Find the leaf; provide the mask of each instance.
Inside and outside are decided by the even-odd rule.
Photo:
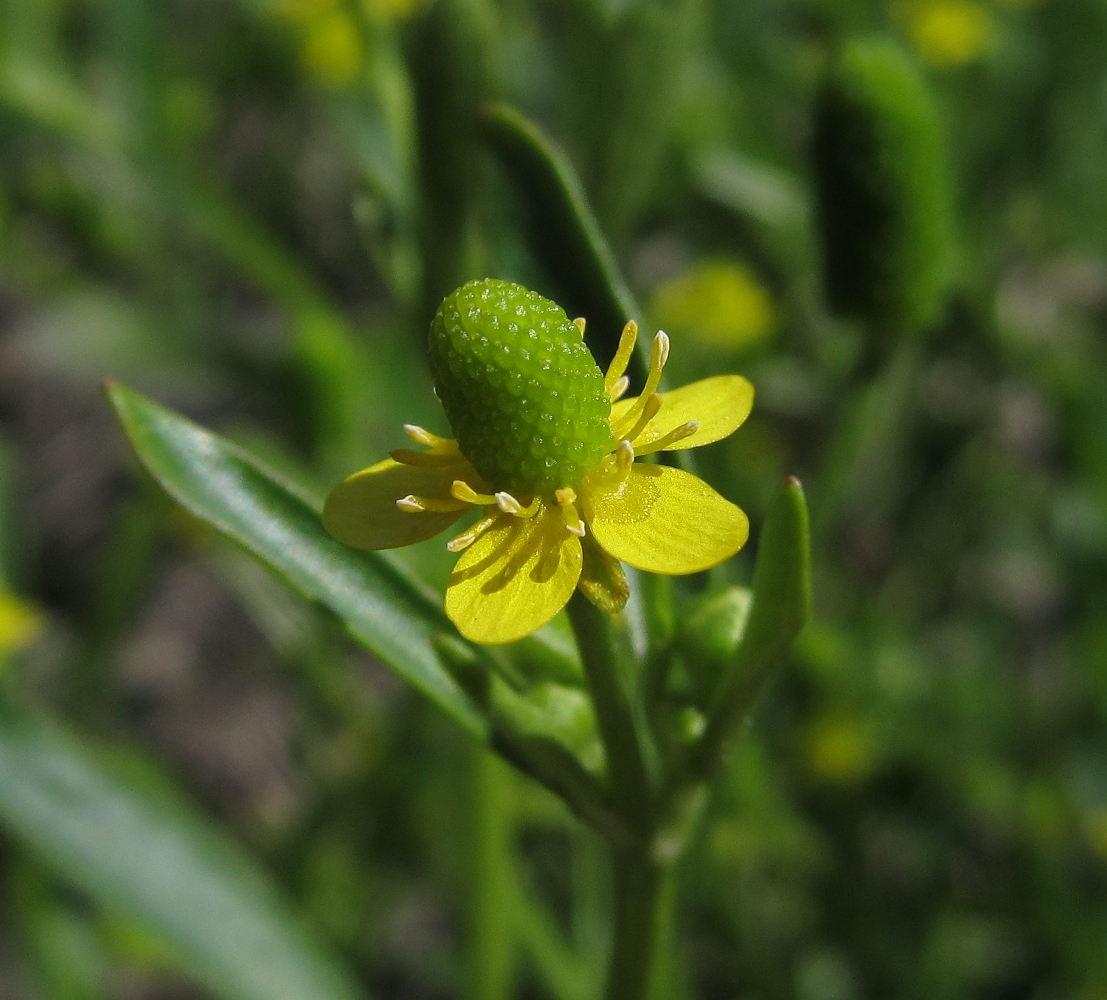
[[[789,477],[772,501],[762,531],[752,590],[753,596],[744,631],[729,662],[717,664],[723,678],[710,709],[704,733],[690,753],[686,769],[693,780],[705,778],[720,764],[728,739],[738,722],[745,716],[768,677],[781,665],[791,645],[810,617],[811,593],[809,520],[805,497],[798,478]]]
[[[0,821],[53,868],[101,904],[159,933],[174,952],[184,971],[224,1000],[355,1000],[362,995],[349,975],[300,925],[272,883],[243,852],[183,802],[118,778],[93,752],[51,724],[0,695]]]
[[[322,603],[341,619],[355,639],[440,706],[475,737],[486,738],[486,721],[442,664],[432,640],[438,632],[455,633],[437,598],[409,577],[387,554],[349,550],[325,533],[320,518],[320,505],[277,477],[249,455],[206,430],[118,384],[109,384],[107,393],[140,459],[159,484],[190,512],[240,544],[280,574],[308,598]]]
[[[529,214],[533,249],[558,284],[555,297],[572,316],[585,316],[589,341],[600,347],[601,363],[606,364],[614,354],[622,328],[630,319],[641,320],[641,312],[619,271],[615,258],[590,209],[579,179],[563,153],[541,131],[516,110],[504,104],[486,105],[482,115],[486,140],[519,187]],[[649,341],[645,337],[634,360],[636,368],[630,372],[632,380],[644,381],[648,359]]]

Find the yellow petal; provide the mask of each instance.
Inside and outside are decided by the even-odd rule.
[[[733,433],[747,418],[752,408],[754,397],[754,388],[748,380],[739,375],[722,375],[701,380],[662,394],[662,405],[657,415],[633,443],[638,451],[690,420],[697,420],[700,426],[696,432],[672,444],[663,450],[681,450],[715,442]],[[624,399],[613,404],[610,418],[612,427],[634,406],[636,399]]]
[[[375,550],[400,547],[430,538],[452,525],[465,511],[445,512],[405,512],[396,507],[396,501],[408,495],[449,499],[451,482],[473,471],[464,461],[444,466],[409,466],[387,459],[347,478],[332,491],[325,501],[323,516],[324,527],[333,538],[352,547]]]
[[[650,572],[674,575],[693,573],[713,567],[733,555],[748,539],[748,519],[742,510],[721,496],[698,477],[674,468],[637,462],[622,483],[615,475],[584,486],[585,515],[595,539],[608,553],[636,568]]]
[[[577,584],[583,562],[580,540],[567,531],[559,508],[545,506],[534,518],[524,519],[505,514],[462,554],[450,579],[445,598],[445,611],[465,637],[481,644],[500,644],[522,639],[549,621],[568,601]]]

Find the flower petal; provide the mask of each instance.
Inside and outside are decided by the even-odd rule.
[[[406,512],[397,508],[396,501],[410,494],[434,498],[450,498],[450,485],[456,479],[465,477],[469,463],[460,462],[444,466],[410,466],[388,459],[352,475],[335,487],[325,501],[323,516],[324,527],[333,538],[352,547],[375,550],[400,547],[430,538],[449,527],[465,513],[464,509],[451,512]]]
[[[461,556],[450,579],[445,598],[445,611],[465,637],[481,644],[500,644],[522,639],[549,621],[567,603],[575,588],[581,571],[582,551],[579,539],[567,531],[559,508],[545,507],[529,520],[505,514],[479,537]]]
[[[729,502],[698,477],[674,468],[636,462],[623,482],[613,476],[585,486],[584,498],[585,515],[595,539],[609,554],[643,571],[675,575],[693,573],[713,567],[733,555],[748,539],[748,519],[741,509]]]
[[[697,420],[700,426],[696,432],[672,444],[663,450],[682,450],[718,441],[734,432],[747,418],[752,408],[754,397],[754,388],[748,380],[739,375],[721,375],[701,380],[661,394],[662,404],[658,414],[632,444],[639,450],[690,420]],[[622,399],[613,404],[610,420],[613,427],[633,406],[637,399]]]

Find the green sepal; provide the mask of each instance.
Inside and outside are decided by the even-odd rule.
[[[629,599],[630,589],[626,574],[621,563],[601,548],[588,533],[582,540],[583,562],[578,588],[596,607],[611,614],[621,612]]]

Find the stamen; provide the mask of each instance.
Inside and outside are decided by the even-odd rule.
[[[624,375],[615,382],[608,391],[610,401],[614,402],[620,399],[626,392],[629,387],[630,380],[628,376]]]
[[[616,451],[617,469],[622,474],[627,474],[635,459],[635,449],[629,440],[624,439],[620,443]]]
[[[446,451],[453,452],[457,450],[456,441],[453,439],[443,438],[433,434],[420,426],[412,424],[404,424],[403,428],[406,435],[414,441],[429,447]]]
[[[584,537],[586,530],[585,525],[575,505],[577,497],[575,492],[570,486],[556,491],[555,496],[558,502],[566,528],[570,533],[579,537]]]
[[[582,337],[582,339],[585,334],[586,322],[585,318],[582,317],[572,320],[573,325],[577,327]]]
[[[493,505],[497,503],[496,497],[492,495],[480,494],[473,490],[471,486],[462,480],[454,480],[449,491],[454,498],[464,503],[476,505]]]
[[[637,421],[628,433],[624,435],[625,439],[631,442],[637,439],[660,410],[662,405],[662,398],[660,393],[654,392],[648,397]]]
[[[414,466],[447,466],[458,462],[456,451],[448,452],[431,451],[423,452],[407,449],[396,449],[390,452],[391,459],[399,463]]]
[[[534,516],[539,509],[540,501],[537,496],[525,507],[510,493],[502,491],[495,494],[495,502],[503,512],[522,518],[529,518]]]
[[[700,425],[698,420],[691,420],[667,433],[660,438],[637,449],[637,455],[647,455],[667,448],[673,444],[690,436],[698,431]]]
[[[497,515],[491,515],[479,521],[470,528],[451,539],[446,546],[447,550],[455,554],[463,551],[474,543],[497,519]]]
[[[646,407],[648,399],[657,391],[663,370],[669,356],[670,342],[668,336],[663,331],[659,331],[654,339],[651,350],[651,362],[646,384],[637,401],[625,416],[621,426],[624,428],[636,425],[641,414]],[[620,437],[625,437],[629,435],[617,430],[616,434]]]
[[[451,513],[463,510],[468,505],[455,499],[436,499],[412,495],[409,495],[396,501],[398,508],[405,512],[412,512]]]
[[[616,353],[605,375],[605,388],[610,392],[612,388],[625,373],[631,357],[637,339],[638,327],[636,322],[631,320],[624,326]]]

